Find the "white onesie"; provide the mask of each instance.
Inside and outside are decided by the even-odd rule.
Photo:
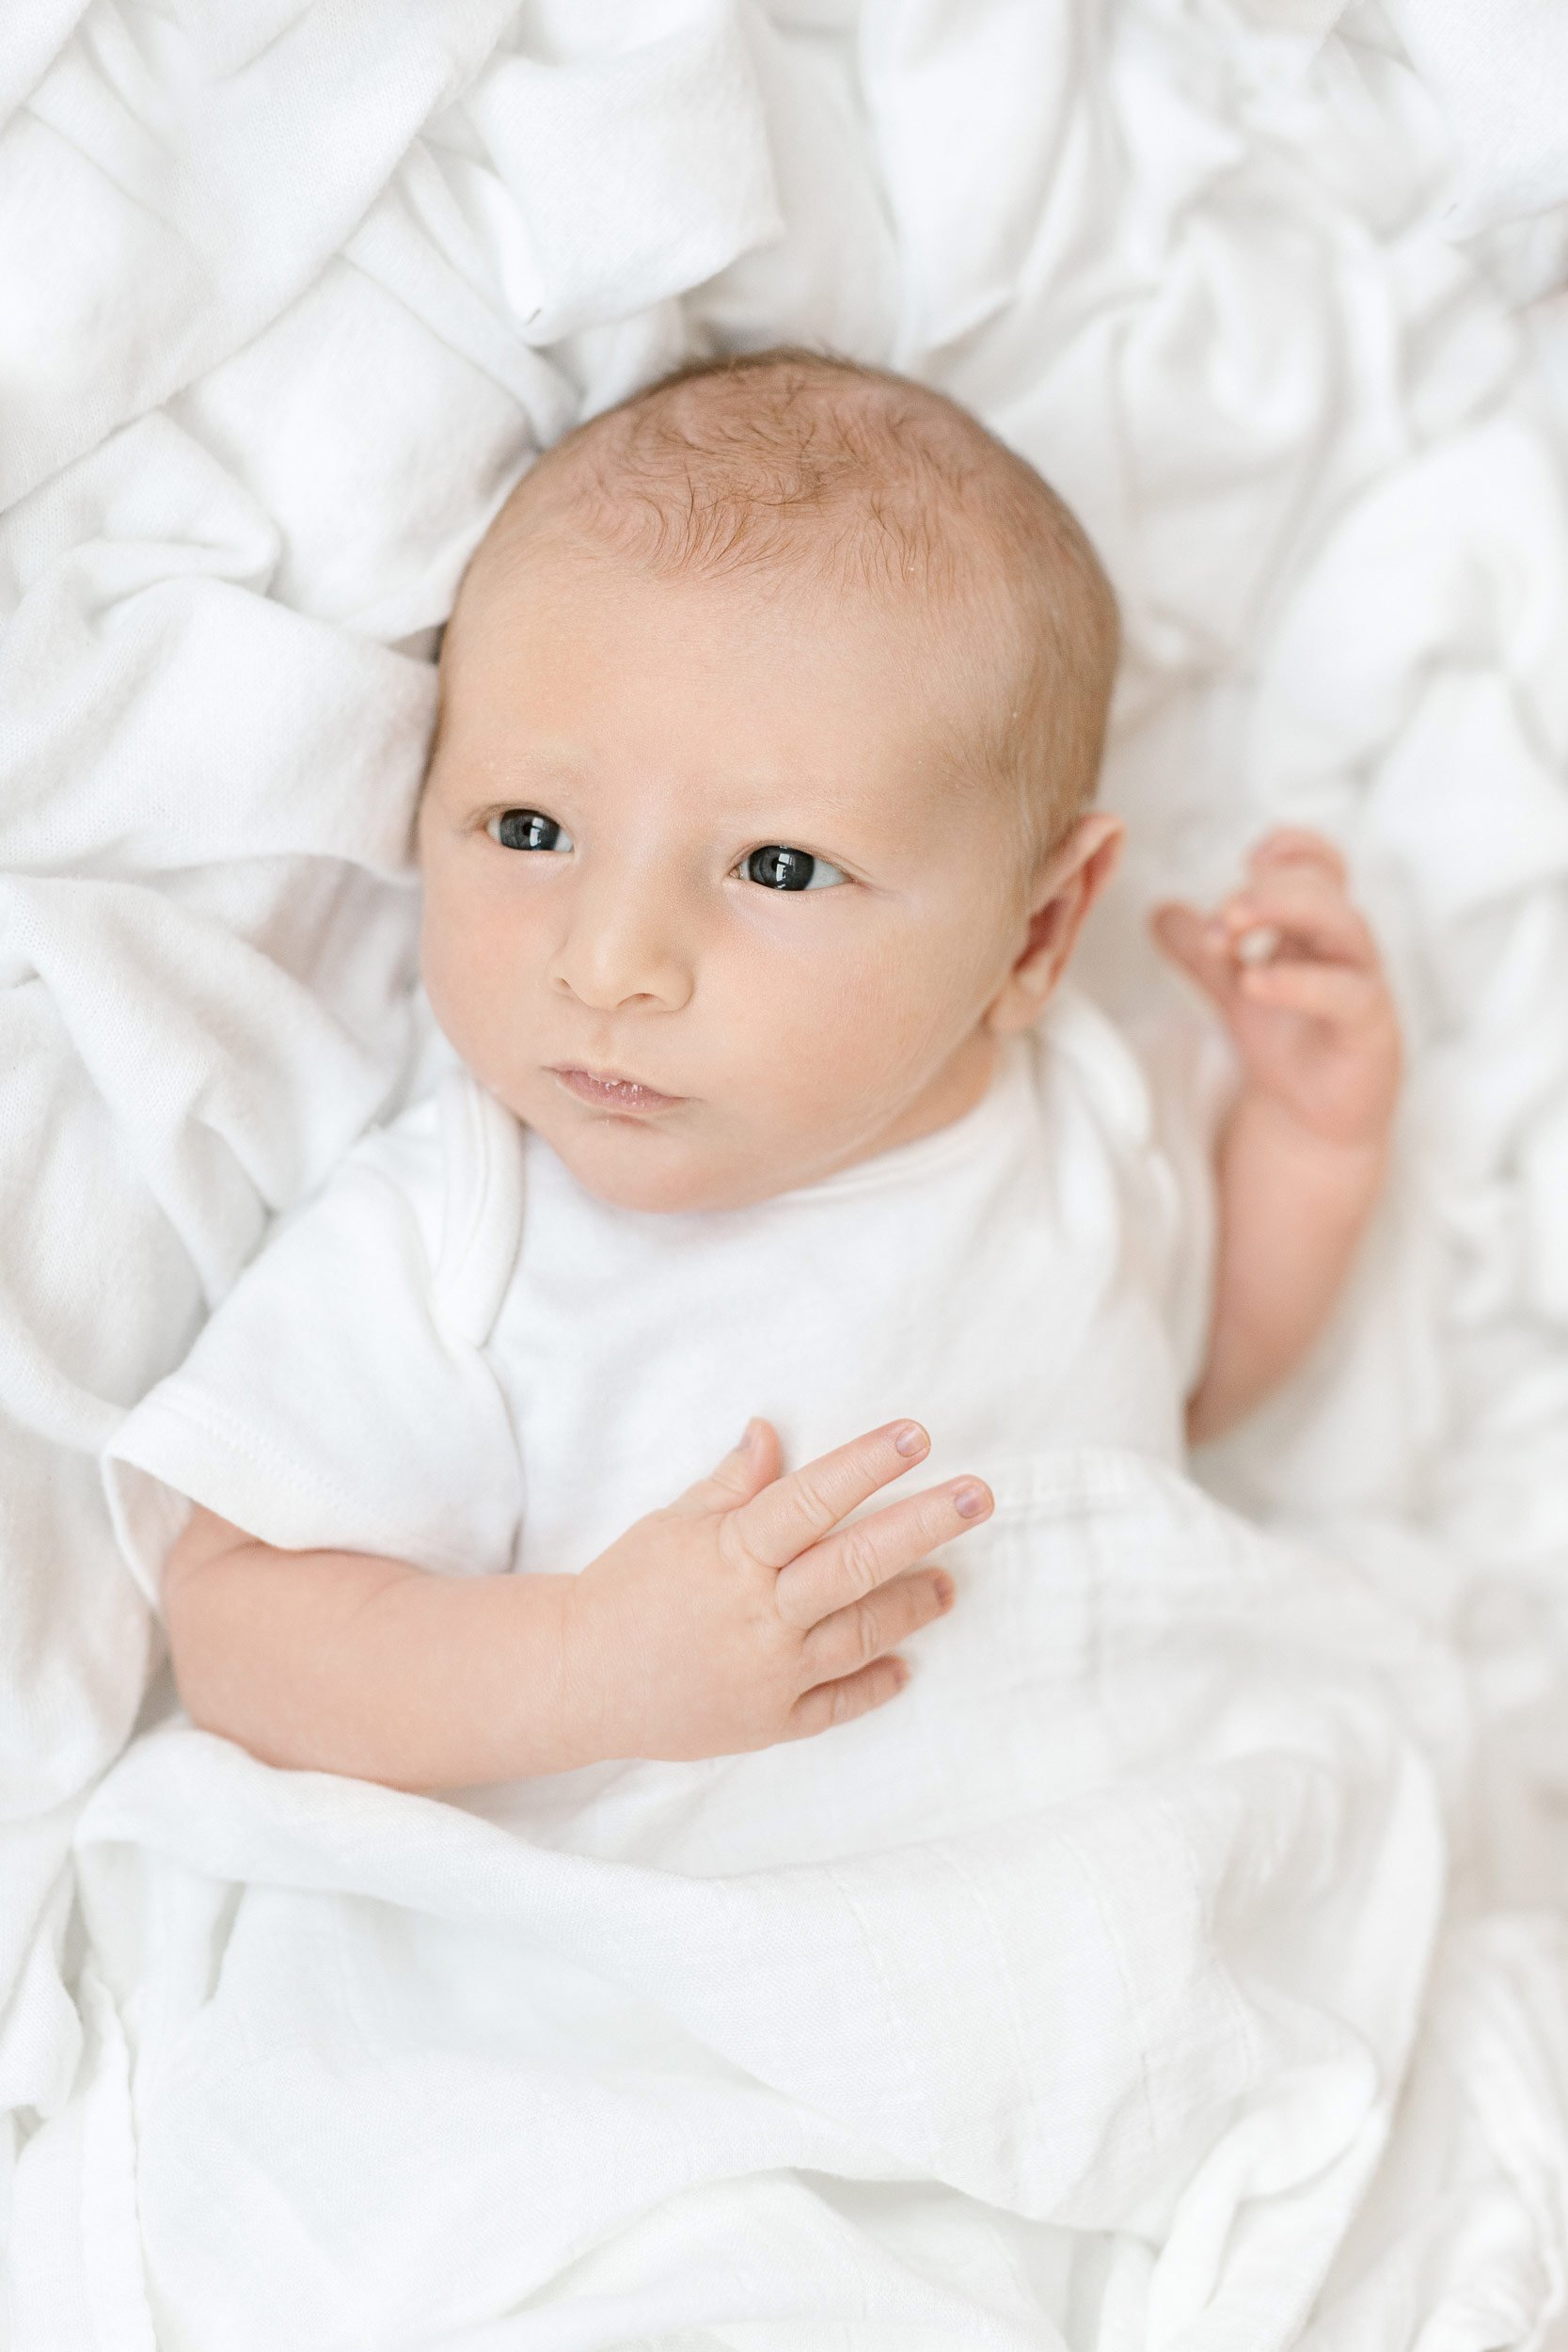
[[[1006,1041],[988,1095],[954,1124],[814,1184],[736,1210],[668,1214],[605,1205],[465,1072],[358,1147],[243,1274],[183,1362],[130,1413],[104,1455],[111,1506],[128,1563],[156,1608],[164,1560],[196,1501],[274,1547],[381,1552],[437,1572],[573,1571],[719,1461],[753,1413],[777,1424],[788,1469],[899,1414],[928,1427],[932,1454],[899,1493],[966,1470],[991,1476],[1021,1455],[1076,1443],[1117,1444],[1179,1462],[1183,1399],[1200,1366],[1211,1297],[1213,1220],[1207,1133],[1219,1099],[1212,1038],[1189,1024],[1148,1075],[1110,1023],[1075,992],[1060,992],[1037,1030]]]

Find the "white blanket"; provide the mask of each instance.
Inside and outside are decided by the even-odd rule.
[[[425,2342],[562,2345],[810,2344],[814,2319],[844,2344],[1041,2344],[1049,2321],[1085,2340],[1268,2345],[1291,2342],[1377,2160],[1416,2023],[1445,1890],[1439,1786],[1464,1719],[1450,1664],[1345,1571],[1281,1549],[1138,1456],[1090,1454],[988,1464],[999,1502],[904,1700],[832,1737],[704,1764],[608,1766],[502,1789],[463,1808],[309,1773],[278,1773],[189,1728],[155,1732],[97,1789],[76,1830],[104,2061],[96,2135],[135,2143],[149,2312],[169,2350]],[[17,2232],[47,2274],[91,2278],[98,2305],[143,2312],[123,2232],[124,2183],[83,2148],[85,2196],[66,2208],[25,2172]]]
[[[0,25],[0,2214],[14,2352],[325,2341],[388,2345],[1045,2344],[1226,2344],[1324,2347],[1537,2345],[1565,2303],[1562,1791],[1568,1788],[1568,308],[1553,284],[1552,12],[1493,0],[1526,30],[1471,63],[1452,0],[1007,5],[1007,0],[643,0],[196,2],[36,0]],[[689,349],[796,336],[910,368],[966,398],[1041,465],[1096,531],[1125,602],[1130,653],[1106,795],[1133,819],[1135,852],[1087,964],[1114,1009],[1143,1010],[1160,987],[1137,918],[1156,889],[1213,886],[1263,822],[1317,821],[1346,842],[1391,951],[1413,1045],[1404,1166],[1353,1299],[1304,1377],[1203,1473],[1215,1490],[1353,1562],[1382,1590],[1260,1548],[1188,1494],[1125,1481],[1039,1537],[1123,1624],[1133,1536],[1217,1643],[1207,1683],[1163,1616],[1141,1666],[1037,1661],[1065,1726],[1111,1702],[1130,1746],[1026,1756],[1040,1785],[985,1792],[986,1740],[962,1750],[974,1819],[898,1830],[842,1806],[858,1855],[814,1865],[808,1797],[764,1758],[701,1775],[688,1833],[646,1818],[597,1863],[477,1814],[261,1768],[164,1718],[150,1629],[111,1542],[92,1458],[121,1409],[173,1363],[268,1226],[422,1079],[406,819],[432,712],[432,642],[467,552],[535,446]],[[787,1768],[837,1790],[870,1727]],[[913,1979],[936,1928],[958,1987]],[[832,1965],[851,1955],[882,1990],[850,2000]],[[335,2296],[383,2293],[386,2319],[344,2319]],[[1022,2100],[1000,2076],[1034,2035]]]

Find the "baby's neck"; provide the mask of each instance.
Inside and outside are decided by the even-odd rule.
[[[840,1168],[851,1167],[934,1133],[962,1118],[984,1098],[995,1073],[1000,1041],[989,1026],[979,1025],[967,1036],[914,1100],[893,1121],[838,1165]]]

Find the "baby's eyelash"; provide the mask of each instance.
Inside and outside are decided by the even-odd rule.
[[[772,843],[752,850],[740,861],[739,871],[745,879],[775,892],[796,894],[805,890],[834,887],[852,879],[844,870],[819,855],[787,844]]]
[[[793,844],[775,842],[759,846],[745,854],[736,871],[757,886],[781,894],[793,895],[836,887],[854,879],[831,860]],[[561,821],[538,808],[512,806],[489,812],[483,830],[499,847],[511,851],[544,853],[571,851],[578,844]]]
[[[510,850],[534,851],[570,850],[575,845],[572,836],[559,821],[541,810],[518,807],[510,807],[491,813],[483,829],[499,846]]]

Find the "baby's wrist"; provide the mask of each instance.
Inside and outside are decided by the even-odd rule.
[[[551,1613],[549,1619],[553,1665],[549,1711],[552,1770],[576,1769],[605,1761],[615,1754],[614,1727],[609,1721],[603,1670],[603,1642],[597,1629],[590,1625],[582,1573],[536,1578],[532,1581],[548,1586]]]
[[[592,1703],[593,1684],[584,1675],[584,1647],[575,1640],[577,1575],[532,1571],[437,1581],[472,1598],[480,1609],[468,1639],[477,1652],[470,1660],[462,1711],[472,1724],[468,1738],[487,1750],[481,1780],[518,1780],[564,1772],[603,1760],[610,1752],[601,1742]]]
[[[1304,1152],[1334,1164],[1381,1161],[1387,1155],[1394,1122],[1391,1113],[1347,1127],[1326,1126],[1305,1118],[1290,1104],[1269,1097],[1282,1133]]]
[[[1235,1101],[1226,1133],[1227,1147],[1245,1139],[1249,1150],[1264,1149],[1312,1186],[1375,1197],[1385,1180],[1391,1153],[1394,1126],[1393,1105],[1380,1118],[1339,1129],[1328,1129],[1307,1120],[1291,1104],[1268,1090],[1255,1086],[1244,1088]]]

